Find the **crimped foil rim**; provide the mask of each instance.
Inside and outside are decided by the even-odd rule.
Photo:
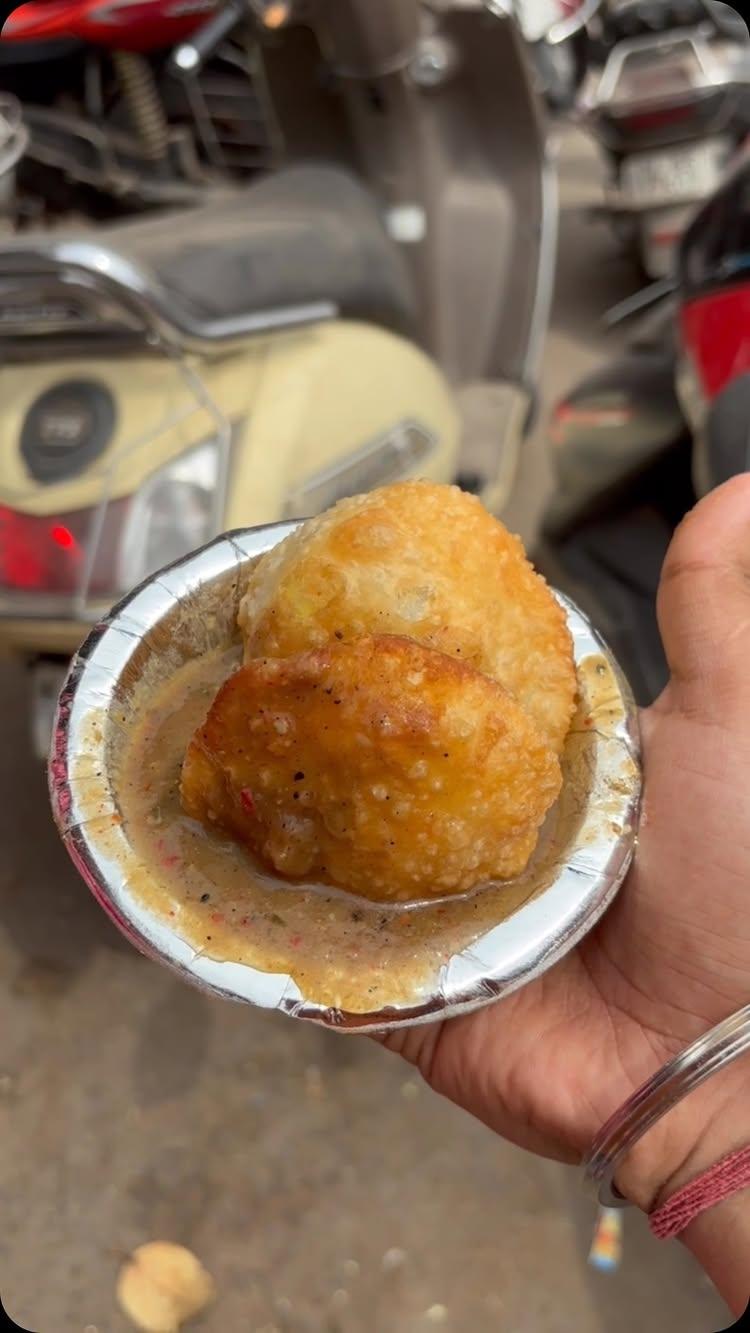
[[[58,704],[48,773],[53,816],[72,860],[95,897],[129,940],[145,954],[171,967],[191,983],[219,995],[347,1031],[388,1030],[465,1013],[509,993],[544,972],[577,944],[609,907],[627,872],[635,848],[640,791],[637,713],[629,687],[610,651],[583,613],[563,595],[555,593],[566,613],[577,666],[590,655],[602,655],[614,670],[623,715],[608,739],[612,765],[620,760],[625,781],[608,826],[620,828],[605,839],[591,833],[597,818],[595,787],[570,855],[550,885],[441,967],[434,993],[416,1002],[363,1013],[330,1008],[303,994],[295,980],[285,973],[268,973],[244,963],[217,961],[197,952],[133,893],[116,846],[103,846],[86,805],[86,782],[73,772],[84,752],[89,773],[103,774],[114,815],[117,805],[107,769],[106,735],[92,743],[91,717],[103,715],[116,700],[119,683],[140,643],[180,601],[200,596],[201,589],[218,578],[237,572],[285,538],[299,524],[288,522],[229,533],[165,569],[128,595],[94,628],[73,660]]]

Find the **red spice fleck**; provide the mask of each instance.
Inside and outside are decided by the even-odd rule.
[[[222,923],[224,920],[224,914],[220,912],[212,912],[210,918],[213,922],[218,923]]]
[[[252,792],[248,787],[240,790],[240,799],[243,809],[252,816],[256,814],[256,807],[254,798]]]
[[[161,864],[166,868],[171,868],[179,864],[181,859],[179,854],[175,853],[169,853],[166,851],[164,839],[160,838],[157,843],[157,851],[159,852]]]
[[[247,916],[245,916],[240,919],[240,925],[247,926],[251,924],[252,918]]]
[[[302,941],[301,935],[297,934],[289,938],[291,947],[295,948],[299,947]]]

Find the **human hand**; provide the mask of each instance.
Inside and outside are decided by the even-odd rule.
[[[418,1066],[430,1084],[519,1146],[567,1161],[578,1160],[610,1113],[674,1053],[750,999],[750,474],[714,491],[686,518],[674,537],[663,571],[658,604],[659,621],[672,680],[657,702],[641,715],[646,787],[636,861],[612,909],[579,947],[545,975],[512,996],[462,1018],[393,1032],[383,1042]],[[750,1072],[739,1063],[681,1104],[633,1150],[617,1180],[619,1188],[644,1209],[736,1146],[750,1141]]]

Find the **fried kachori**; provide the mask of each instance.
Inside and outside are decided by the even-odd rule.
[[[182,802],[188,814],[241,840],[268,868],[289,879],[338,885],[366,898],[398,902],[458,893],[495,878],[510,878],[525,867],[537,840],[539,828],[561,785],[560,762],[534,721],[497,681],[456,656],[414,639],[389,635],[354,637],[350,621],[346,638],[276,658],[252,658],[224,683],[188,750],[182,772]],[[456,641],[442,637],[455,651]]]
[[[573,714],[576,684],[571,641],[564,612],[546,584],[527,560],[522,543],[482,506],[479,500],[455,487],[417,480],[398,483],[339,502],[333,509],[309,521],[262,558],[252,571],[240,613],[246,661],[265,656],[284,658],[338,639],[349,643],[367,635],[393,634],[409,637],[467,663],[504,686],[541,731],[556,754],[560,754]]]

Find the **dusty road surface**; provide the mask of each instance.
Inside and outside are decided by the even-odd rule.
[[[134,953],[110,926],[73,871],[50,823],[43,771],[27,756],[25,682],[15,667],[0,666],[0,1197],[0,1288],[5,1306],[23,1328],[39,1333],[126,1333],[128,1325],[114,1303],[115,1278],[122,1258],[134,1247],[152,1238],[180,1241],[196,1251],[217,1282],[217,1304],[194,1326],[206,1333],[461,1333],[672,1333],[707,1333],[731,1322],[714,1292],[678,1246],[656,1247],[638,1217],[627,1215],[624,1265],[614,1277],[597,1274],[585,1264],[593,1210],[581,1196],[577,1173],[529,1157],[503,1143],[424,1087],[409,1069],[365,1039],[333,1036],[275,1016],[206,998]],[[595,316],[636,281],[605,232],[584,222],[579,209],[596,189],[596,162],[581,140],[568,136],[563,146],[563,214],[558,289],[543,378],[545,403],[605,352]],[[546,487],[543,414],[525,458],[513,519],[529,535]]]

